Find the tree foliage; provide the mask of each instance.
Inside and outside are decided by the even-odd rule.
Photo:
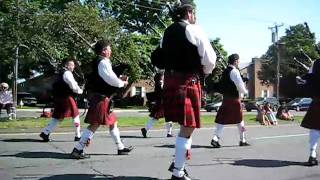
[[[290,28],[286,30],[286,35],[280,38],[279,42],[282,44],[279,49],[280,51],[280,74],[282,78],[304,74],[306,72],[304,68],[293,60],[295,58],[306,65],[310,66],[310,62],[307,57],[303,53],[303,52],[308,55],[311,59],[315,59],[319,57],[319,53],[318,55],[315,48],[316,40],[314,34],[310,35],[306,27],[302,24],[296,24],[298,25],[288,27]],[[262,64],[262,68],[258,75],[259,79],[265,84],[276,83],[276,71],[277,57],[276,59],[277,48],[273,45],[271,45],[266,53],[261,58],[269,60]]]

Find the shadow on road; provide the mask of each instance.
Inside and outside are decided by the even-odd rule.
[[[0,157],[11,157],[28,158],[44,158],[61,159],[70,159],[70,154],[55,152],[23,152],[19,153],[11,155],[0,155]]]
[[[118,176],[118,177],[110,175],[104,175],[86,174],[65,174],[63,175],[55,175],[47,177],[41,178],[38,180],[66,180],[64,179],[73,180],[88,180],[92,179],[97,180],[134,180],[160,180],[157,178],[146,177],[134,176]]]
[[[202,148],[213,149],[215,149],[210,145],[192,145],[192,149]],[[175,145],[171,144],[166,144],[162,145],[157,145],[153,147],[164,148],[175,148]],[[236,145],[232,146],[222,146],[222,148],[235,147],[239,147]]]
[[[38,139],[5,139],[0,141],[7,142],[42,142],[42,140]]]
[[[258,168],[275,167],[295,166],[304,166],[307,164],[304,162],[286,161],[278,160],[274,160],[256,159],[245,159],[241,160],[234,161],[234,163],[231,163],[232,165],[239,166],[255,167]]]
[[[7,142],[35,142],[46,143],[48,142],[44,142],[40,139],[32,139],[29,138],[25,139],[4,139],[0,141]],[[50,140],[50,142],[73,142],[73,140],[68,141],[64,140],[56,140],[52,139],[54,140]]]

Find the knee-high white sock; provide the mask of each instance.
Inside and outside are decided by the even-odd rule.
[[[214,139],[214,141],[218,141],[221,137],[223,132],[224,125],[217,123],[216,122],[216,127],[214,131],[213,141]]]
[[[179,135],[176,139],[175,150],[175,161],[174,166],[173,175],[177,177],[182,177],[184,174],[184,170],[186,159],[186,154],[189,147],[189,149],[191,148],[191,144],[192,140],[183,137],[179,137]]]
[[[246,142],[245,135],[245,130],[244,121],[241,121],[241,122],[237,124],[238,130],[239,130],[240,140],[242,142]]]
[[[309,136],[310,152],[310,156],[316,158],[316,154],[317,142],[320,136],[320,131],[318,130],[311,129],[310,132]]]
[[[50,122],[48,124],[42,131],[43,133],[47,135],[51,133],[55,128],[58,124],[59,122],[59,120],[54,118],[52,118]]]
[[[147,131],[151,129],[153,126],[153,125],[156,121],[154,118],[150,117],[150,118],[145,126],[145,128]]]
[[[167,131],[167,134],[172,134],[172,122],[167,122],[165,126]]]
[[[114,127],[111,131],[110,129],[110,134],[114,142],[117,146],[118,150],[120,150],[124,149],[124,145],[121,140],[120,136],[120,132],[116,125],[114,125]]]
[[[81,136],[80,131],[80,120],[79,115],[77,116],[74,118],[73,117],[73,121],[75,129],[75,135],[76,137],[80,137]]]
[[[90,131],[92,130],[87,129],[86,128],[83,132],[79,141],[75,146],[75,148],[79,150],[83,150],[87,144],[89,140],[90,141],[93,138],[94,132]]]

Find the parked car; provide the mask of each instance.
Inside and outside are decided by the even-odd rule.
[[[260,97],[262,98],[257,98],[256,100],[250,101],[246,101],[245,103],[245,107],[246,111],[251,112],[249,111],[256,110],[258,109],[256,108],[260,105],[264,105],[266,103],[270,103],[271,107],[274,110],[272,111],[277,111],[277,110],[280,105],[280,104],[277,98],[275,97],[268,97],[264,98]]]
[[[18,92],[17,95],[17,103],[19,104],[21,100],[23,103],[23,105],[32,106],[36,106],[37,102],[37,100],[31,93],[25,92]]]
[[[291,101],[287,104],[287,108],[290,110],[303,111],[308,110],[309,107],[312,101],[312,99],[310,98],[295,98],[295,99]]]
[[[218,112],[218,111],[222,104],[221,100],[220,102],[215,102],[207,104],[204,108],[207,112],[210,112],[214,110],[214,111]]]

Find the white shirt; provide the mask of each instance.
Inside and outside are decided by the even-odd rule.
[[[0,103],[3,104],[13,103],[13,99],[12,94],[10,91],[0,91]]]
[[[117,76],[112,69],[112,67],[110,59],[104,58],[105,59],[101,60],[98,66],[98,72],[100,77],[107,83],[112,86],[122,88],[120,87],[124,87],[124,82],[120,79]]]
[[[73,75],[71,71],[68,70],[64,72],[63,76],[63,80],[67,83],[74,93],[81,94],[83,93],[83,91],[79,86],[78,84],[75,80]]]
[[[240,74],[240,72],[237,68],[232,65],[228,65],[233,68],[230,73],[230,79],[233,81],[236,86],[240,96],[243,94],[247,94],[248,92],[246,88],[244,83]]]
[[[198,52],[200,56],[201,63],[203,66],[203,70],[204,74],[211,74],[213,69],[215,68],[216,58],[217,58],[216,54],[213,49],[207,36],[204,32],[200,27],[200,26],[194,24],[190,24],[187,20],[182,20],[189,25],[186,26],[186,31],[185,31],[188,41],[194,45],[197,46]],[[162,46],[162,41],[161,39],[160,46],[161,48]]]

